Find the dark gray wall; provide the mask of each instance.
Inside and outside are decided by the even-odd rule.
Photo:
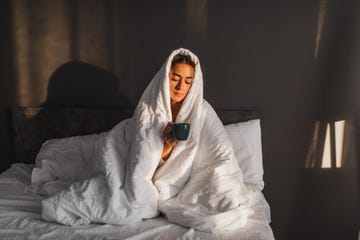
[[[11,137],[11,131],[9,121],[9,113],[8,111],[10,106],[14,105],[15,101],[14,90],[14,68],[13,63],[14,59],[13,55],[14,53],[14,49],[12,35],[14,30],[10,15],[10,5],[11,5],[9,1],[5,1],[0,3],[0,31],[2,36],[2,40],[0,44],[0,112],[0,154],[1,158],[0,163],[0,167],[1,171],[2,171],[9,167],[14,160],[12,140]]]
[[[105,100],[95,97],[99,94],[104,95],[107,88],[96,88],[102,84],[95,79],[91,89],[86,87],[86,83],[73,82],[84,93],[74,92],[70,99],[59,94],[52,101],[44,102],[49,106],[135,106],[144,88],[172,50],[179,47],[189,48],[199,56],[204,74],[204,96],[215,108],[236,109],[258,109],[262,115],[263,150],[265,177],[265,195],[270,204],[272,212],[272,226],[276,239],[356,239],[359,231],[359,164],[357,163],[359,136],[358,126],[360,113],[358,92],[360,85],[358,81],[360,74],[357,68],[359,64],[359,8],[355,1],[328,1],[325,21],[318,55],[314,57],[319,16],[320,1],[207,1],[196,1],[199,5],[185,1],[141,1],[121,1],[112,12],[116,27],[108,26],[110,33],[117,36],[109,42],[109,59],[116,59],[107,70],[112,71],[119,87],[118,94],[122,100],[116,97]],[[305,168],[305,163],[312,138],[314,122],[318,120],[329,121],[343,118],[352,122],[350,131],[355,138],[349,148],[355,149],[344,162],[342,169]],[[13,56],[15,50],[12,36],[13,30],[10,11],[10,1],[1,1],[1,28],[0,115],[1,170],[9,168],[13,157],[11,147],[10,125],[5,110],[17,103],[15,94]],[[75,17],[71,15],[68,21],[76,25]],[[82,44],[76,41],[74,52]],[[75,1],[77,8],[81,7],[81,1]],[[61,92],[61,87],[55,87],[55,91]],[[41,93],[33,91],[34,96]],[[83,100],[77,100],[80,94]]]

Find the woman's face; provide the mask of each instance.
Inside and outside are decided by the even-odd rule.
[[[192,83],[194,76],[195,71],[193,67],[187,64],[183,63],[178,63],[174,65],[174,67],[170,70],[169,74],[170,86],[170,93],[171,103],[177,103],[183,101],[184,99],[187,95],[192,85]]]

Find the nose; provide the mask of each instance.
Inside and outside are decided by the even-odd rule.
[[[175,87],[177,90],[181,90],[183,86],[183,80],[180,80]]]

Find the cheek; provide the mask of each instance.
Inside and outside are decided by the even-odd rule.
[[[173,91],[174,90],[176,85],[174,83],[170,83],[169,85],[170,89],[170,91]]]

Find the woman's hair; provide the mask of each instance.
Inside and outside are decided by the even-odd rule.
[[[195,62],[191,59],[190,55],[189,55],[178,54],[174,56],[171,64],[171,70],[176,64],[180,63],[184,63],[187,64],[191,66],[195,69]]]

